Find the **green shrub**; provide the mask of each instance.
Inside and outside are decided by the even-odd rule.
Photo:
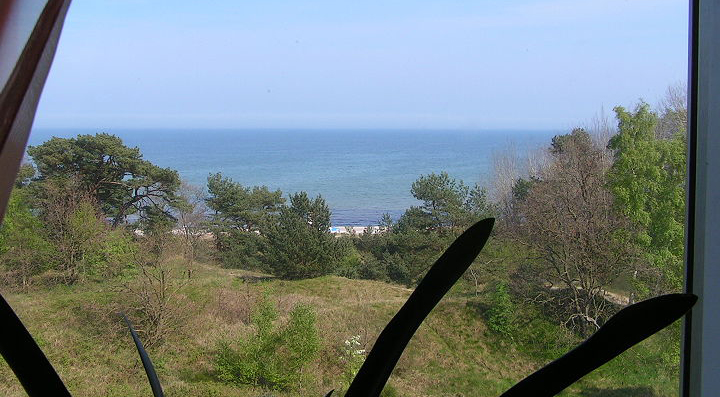
[[[252,231],[234,230],[225,231],[216,227],[213,232],[217,235],[216,246],[216,256],[219,262],[223,267],[232,268],[237,268],[258,271],[267,271],[270,269],[263,264],[263,254],[267,249],[267,245],[266,238]]]
[[[338,264],[333,273],[339,276],[354,279],[360,278],[359,270],[362,266],[362,257],[351,243],[347,243],[347,254],[338,261]],[[339,242],[345,242],[341,240]]]
[[[359,278],[363,279],[374,280],[389,281],[389,278],[387,274],[387,270],[384,264],[370,253],[361,253],[361,259],[362,259],[357,271]]]
[[[102,253],[104,257],[102,267],[96,270],[103,272],[100,274],[105,277],[112,277],[120,274],[130,266],[134,262],[134,258],[137,253],[139,248],[137,243],[133,239],[131,235],[122,229],[115,229],[107,232],[104,241],[102,241]]]
[[[513,319],[514,309],[507,284],[503,282],[499,282],[496,286],[491,295],[491,308],[486,312],[488,328],[493,332],[505,336],[510,336],[514,330]]]
[[[17,283],[24,287],[30,285],[32,277],[43,272],[53,265],[54,260],[57,255],[55,247],[49,239],[43,224],[33,213],[27,198],[22,189],[14,189],[10,197],[6,214],[3,222],[0,226],[0,269],[6,283]]]
[[[262,300],[252,316],[252,322],[255,328],[255,333],[245,340],[238,341],[236,349],[225,341],[220,344],[216,362],[216,369],[220,380],[231,383],[259,386],[277,390],[285,390],[293,388],[302,380],[302,369],[316,357],[320,347],[320,343],[315,324],[316,318],[313,309],[306,305],[298,305],[291,311],[288,321],[283,325],[278,324],[278,315],[275,306],[267,300]]]
[[[300,217],[291,213],[283,212],[278,226],[268,233],[269,246],[268,255],[268,264],[271,269],[272,274],[284,279],[297,279],[312,278],[332,273],[334,263],[339,256],[335,255],[337,243],[331,235],[313,229]]]

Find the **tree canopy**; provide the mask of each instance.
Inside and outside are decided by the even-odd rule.
[[[385,279],[411,286],[417,283],[431,265],[462,229],[481,219],[493,215],[493,206],[489,203],[484,189],[476,185],[471,189],[462,180],[451,178],[447,172],[420,176],[411,186],[411,194],[422,203],[407,209],[396,223],[388,215],[381,219],[381,226],[377,234],[363,233],[357,244],[363,252],[361,256],[361,266],[358,271],[361,277]]]
[[[401,219],[401,223],[419,229],[437,229],[467,226],[488,215],[492,212],[485,190],[476,184],[471,190],[462,180],[457,180],[450,177],[446,171],[438,174],[433,173],[419,177],[411,186],[411,195],[422,202],[422,205],[408,209]]]
[[[221,262],[227,267],[238,267],[268,271],[280,277],[292,279],[314,277],[330,273],[345,251],[339,242],[329,233],[331,211],[321,195],[311,199],[306,192],[291,194],[287,206],[280,190],[271,191],[265,186],[246,187],[218,173],[208,176],[208,187],[209,195],[205,202],[213,212],[210,223],[216,236],[216,244]]]
[[[54,265],[53,260],[56,255],[55,248],[50,241],[40,219],[33,213],[26,197],[25,189],[15,189],[11,194],[6,214],[0,228],[0,260],[9,272],[9,276],[25,287],[30,284],[30,277],[50,268]]]
[[[95,198],[106,216],[112,218],[113,227],[126,220],[128,215],[136,214],[142,218],[146,216],[151,208],[156,212],[161,212],[168,217],[172,216],[167,207],[172,207],[178,199],[175,193],[180,186],[180,181],[177,171],[167,168],[162,168],[143,159],[139,149],[125,146],[120,138],[106,133],[93,135],[79,135],[74,138],[60,138],[54,137],[41,145],[28,147],[28,153],[37,167],[39,181],[50,179],[78,179],[81,187],[91,193]]]
[[[517,229],[521,242],[536,254],[536,260],[526,262],[515,281],[526,296],[531,296],[552,306],[553,311],[566,324],[584,334],[596,330],[612,313],[612,307],[605,297],[605,288],[623,274],[629,274],[632,267],[634,254],[632,245],[626,241],[627,220],[614,206],[614,198],[606,186],[606,176],[609,165],[604,159],[604,148],[596,146],[584,130],[576,129],[572,133],[553,138],[550,150],[551,158],[548,166],[528,188],[522,201],[518,206],[520,223]]]
[[[658,117],[650,108],[648,104],[641,102],[632,112],[617,106],[615,110],[618,121],[618,133],[611,139],[608,147],[614,151],[615,159],[608,178],[611,189],[621,210],[633,221],[637,224],[637,241],[644,250],[658,275],[650,278],[644,287],[665,290],[681,291],[683,278],[682,269],[684,242],[686,138],[683,130],[677,131],[672,137],[665,139],[657,138],[655,133]]]
[[[241,230],[262,232],[270,222],[273,216],[277,215],[285,201],[280,190],[271,191],[265,186],[246,187],[219,173],[208,176],[208,187],[209,195],[206,202],[208,207],[214,211],[213,219],[217,227],[223,224],[227,227]]]
[[[345,256],[345,250],[343,246],[329,231],[331,213],[324,199],[320,195],[311,200],[305,191],[290,195],[290,205],[282,208],[278,217],[278,221],[268,231],[268,265],[274,274],[284,278],[293,279],[315,277],[330,273],[341,257]]]

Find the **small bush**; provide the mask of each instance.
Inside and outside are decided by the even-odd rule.
[[[42,223],[33,213],[26,196],[21,189],[15,189],[10,197],[5,218],[0,227],[0,274],[3,280],[3,285],[16,284],[28,287],[31,283],[32,277],[45,271],[53,265],[54,258],[57,256],[55,247],[49,239]]]
[[[487,312],[487,322],[488,328],[493,332],[505,336],[511,336],[514,330],[513,319],[514,309],[507,284],[503,282],[497,284],[491,295],[492,306]]]
[[[178,239],[170,234],[151,234],[144,237],[133,254],[134,270],[138,273],[135,277],[124,282],[122,288],[125,294],[123,306],[127,306],[124,311],[129,312],[138,325],[138,331],[147,349],[161,345],[166,339],[182,330],[189,312],[181,290],[192,283],[191,270],[185,261],[173,256],[179,249]]]
[[[316,357],[320,347],[320,343],[315,324],[316,318],[313,309],[306,305],[298,305],[291,311],[289,320],[283,325],[278,325],[278,315],[274,304],[263,299],[256,309],[252,317],[252,322],[255,328],[255,333],[245,340],[238,341],[236,349],[227,342],[221,342],[216,360],[216,369],[220,380],[231,383],[260,386],[276,390],[286,390],[298,385],[302,378],[302,369]]]
[[[358,269],[358,276],[362,279],[386,281],[390,281],[390,280],[387,274],[387,270],[383,262],[382,262],[369,253],[363,253],[361,263]]]
[[[217,236],[216,245],[216,258],[223,267],[232,268],[237,268],[256,271],[267,271],[271,270],[267,266],[263,264],[263,254],[267,249],[267,245],[266,238],[256,233],[240,230],[223,231],[218,229],[214,231]]]
[[[347,240],[350,239],[343,237],[338,239],[338,243],[344,246],[344,250],[346,251],[346,255],[341,258],[333,272],[334,274],[351,279],[355,279],[359,278],[358,270],[362,265],[362,257],[354,246],[352,242]]]

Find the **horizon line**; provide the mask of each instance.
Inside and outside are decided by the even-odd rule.
[[[563,127],[545,128],[514,128],[510,127],[494,128],[489,127],[481,128],[472,128],[450,127],[445,128],[429,127],[342,127],[49,127],[44,126],[40,127],[32,127],[32,131],[40,131],[45,130],[49,131],[64,130],[95,131],[102,133],[110,130],[131,131],[145,131],[149,130],[190,132],[197,131],[233,131],[240,132],[263,131],[289,131],[328,132],[334,131],[343,132],[362,132],[383,131],[406,132],[531,132],[550,132],[561,131],[572,128]]]

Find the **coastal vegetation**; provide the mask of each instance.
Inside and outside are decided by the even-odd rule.
[[[420,328],[398,366],[384,395],[459,395],[494,396],[594,332],[623,305],[657,294],[680,291],[682,281],[685,163],[684,102],[672,94],[656,111],[642,101],[632,110],[615,108],[617,128],[601,123],[555,136],[534,164],[520,167],[520,161],[500,162],[492,184],[470,186],[442,171],[419,176],[408,191],[419,202],[396,219],[387,215],[361,233],[330,234],[330,208],[321,196],[311,197],[304,191],[288,194],[262,186],[245,186],[219,173],[209,175],[206,189],[183,185],[176,171],[154,165],[113,135],[102,134],[53,139],[27,150],[31,161],[21,168],[0,232],[0,274],[3,291],[76,395],[147,395],[134,352],[117,313],[129,313],[156,362],[168,395],[322,395],[331,389],[344,390],[382,328],[445,248],[468,226],[488,216],[499,218],[493,237],[471,268]],[[677,393],[679,327],[655,335],[562,393],[568,396],[669,396]],[[22,395],[8,368],[0,367],[0,390],[6,395]]]

